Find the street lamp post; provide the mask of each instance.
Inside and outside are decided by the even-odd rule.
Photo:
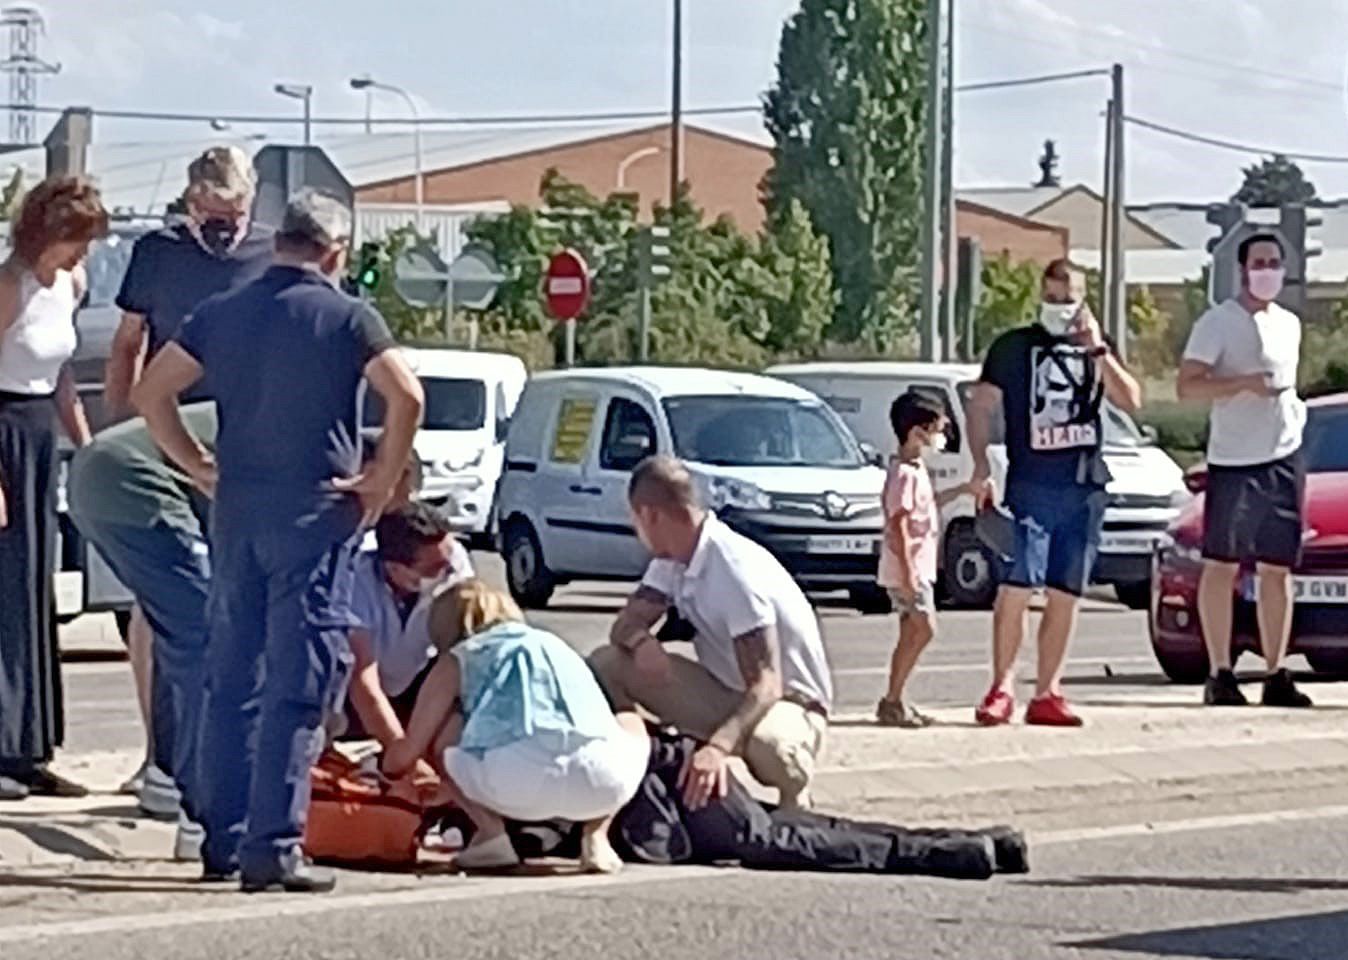
[[[413,120],[414,132],[416,225],[419,232],[423,229],[424,211],[423,159],[422,136],[419,112],[414,100],[406,90],[400,87],[379,82],[367,76],[350,79],[351,88],[358,91],[380,90],[401,96],[407,104]]]
[[[303,137],[305,146],[311,144],[311,123],[312,117],[311,110],[313,91],[312,85],[279,83],[274,86],[275,93],[294,99],[303,101]]]

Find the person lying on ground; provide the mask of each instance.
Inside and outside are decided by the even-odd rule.
[[[375,739],[385,747],[403,737],[420,689],[432,667],[433,651],[429,628],[429,614],[433,594],[474,576],[470,558],[443,515],[427,504],[411,503],[383,515],[376,527],[377,549],[357,555],[352,610],[360,626],[351,631],[352,675],[346,701],[347,726],[342,739]]]
[[[582,824],[581,865],[587,872],[615,872],[622,862],[607,839],[612,818],[635,793],[645,773],[648,748],[644,724],[633,712],[615,716],[584,660],[560,638],[527,625],[512,599],[478,580],[469,580],[439,595],[431,606],[431,637],[441,655],[421,688],[406,735],[385,750],[381,768],[387,776],[401,776],[424,757],[444,775],[448,792],[476,826],[474,838],[458,857],[458,866],[468,869],[505,868],[521,862],[505,827],[505,818],[536,821],[558,818]]]
[[[788,810],[759,802],[731,775],[726,795],[694,811],[685,803],[681,779],[698,747],[697,741],[666,731],[652,731],[648,768],[639,790],[617,815],[609,835],[616,850],[628,862],[659,864],[702,864],[735,863],[748,869],[926,875],[960,879],[986,879],[995,873],[1012,874],[1028,872],[1028,852],[1024,836],[1007,825],[977,830],[933,828],[911,829],[889,823],[861,822],[808,811]],[[568,823],[529,824],[512,822],[507,826],[517,851],[525,857],[574,856],[579,844],[579,829]],[[441,824],[471,838],[473,827],[461,811],[453,811]]]

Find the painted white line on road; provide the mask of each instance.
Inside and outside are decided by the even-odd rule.
[[[528,894],[569,893],[576,891],[695,879],[727,874],[725,868],[697,867],[629,867],[616,876],[505,877],[493,879],[448,877],[444,884],[400,890],[343,895],[316,896],[267,894],[248,898],[246,905],[238,906],[112,916],[14,926],[4,929],[0,939],[7,945],[18,942],[171,929],[221,923],[260,921],[288,917],[311,916],[336,912],[397,907]],[[185,883],[184,892],[192,890]]]
[[[1086,666],[1119,666],[1156,665],[1154,657],[1138,657],[1107,657],[1072,659],[1067,662],[1067,668]],[[985,661],[977,663],[919,665],[914,676],[933,673],[988,672],[990,668]],[[889,668],[885,667],[838,669],[832,671],[834,678],[875,675],[888,676]]]
[[[1033,846],[1058,845],[1155,835],[1163,835],[1264,825],[1279,824],[1348,817],[1348,805],[1339,804],[1312,808],[1184,819],[1045,832],[1030,834]]]

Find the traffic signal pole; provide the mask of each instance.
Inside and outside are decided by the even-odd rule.
[[[1128,322],[1126,296],[1126,266],[1124,236],[1126,225],[1125,214],[1125,128],[1124,73],[1122,65],[1116,63],[1112,68],[1112,128],[1113,162],[1111,172],[1112,189],[1111,204],[1112,235],[1110,239],[1110,257],[1112,264],[1108,287],[1109,317],[1112,323],[1112,333],[1120,358],[1126,360],[1128,352]]]

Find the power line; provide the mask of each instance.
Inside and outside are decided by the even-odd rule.
[[[395,126],[497,126],[647,120],[662,120],[668,117],[668,110],[601,112],[521,115],[403,118],[376,118],[369,121],[372,125]],[[135,110],[117,110],[90,108],[93,115],[107,119],[188,122],[207,122],[216,121],[245,124],[303,124],[303,118],[289,115],[233,115],[214,113],[188,113]],[[683,114],[697,116],[719,116],[762,112],[762,106],[755,104],[722,106],[685,109]],[[349,126],[366,126],[365,117],[313,117],[310,122],[316,125]],[[22,107],[43,114],[62,114],[66,108],[51,106],[37,106],[32,108]],[[0,111],[20,109],[12,104],[2,104]]]
[[[971,92],[1036,85],[1097,76],[1109,76],[1112,71],[1108,68],[1090,68],[1076,71],[1005,80],[963,84],[956,87],[956,92]]]
[[[1264,156],[1280,155],[1289,159],[1328,164],[1348,164],[1348,156],[1342,156],[1302,153],[1264,146],[1252,145],[1199,134],[1136,117],[1128,116],[1124,120],[1130,124],[1175,138],[1231,151]]]

